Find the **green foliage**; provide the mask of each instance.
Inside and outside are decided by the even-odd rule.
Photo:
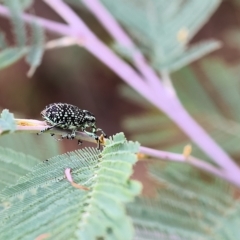
[[[163,64],[161,62],[157,63],[156,61],[155,68],[160,70],[171,71],[169,72],[175,71],[183,67],[184,66],[186,66],[192,62],[217,49],[220,47],[220,43],[216,41],[212,40],[208,40],[210,41],[205,41],[194,45],[189,47],[187,51],[183,52],[180,56],[177,56],[171,59],[167,59]]]
[[[37,22],[33,22],[31,25],[32,31],[32,46],[31,46],[27,56],[26,58],[27,64],[28,62],[30,66],[31,64],[31,68],[29,72],[28,71],[28,76],[32,76],[36,68],[40,65],[41,61],[44,51],[44,41],[45,43],[44,37],[44,33],[43,28],[38,25]]]
[[[16,184],[17,180],[21,177],[29,172],[33,166],[40,162],[39,161],[39,160],[31,156],[16,152],[11,149],[0,147],[0,191],[4,189],[6,187],[11,185]]]
[[[44,32],[42,28],[36,21],[29,25],[31,26],[30,30],[31,36],[30,42],[27,38],[26,27],[23,18],[22,19],[23,10],[30,7],[32,3],[32,0],[5,0],[4,3],[9,8],[11,15],[10,19],[12,24],[13,32],[14,37],[16,42],[16,47],[10,47],[7,42],[4,36],[4,33],[0,32],[0,49],[2,50],[0,53],[0,69],[7,67],[20,59],[26,55],[26,61],[31,67],[28,75],[32,76],[35,70],[40,64],[44,51],[44,46],[45,42],[44,37]]]
[[[136,231],[136,235],[135,239],[158,239],[169,240],[173,239],[186,240],[235,240],[240,234],[239,226],[240,216],[239,190],[233,187],[221,180],[211,177],[200,172],[187,165],[179,164],[169,164],[165,165],[162,161],[151,166],[150,171],[155,180],[159,183],[157,190],[157,195],[154,199],[142,198],[138,198],[134,204],[129,204],[127,208],[129,214],[132,216]]]
[[[7,5],[11,14],[11,19],[13,28],[13,32],[16,37],[16,43],[18,47],[24,47],[26,43],[26,38],[27,40],[25,25],[22,19],[22,8],[19,0],[6,0],[5,3],[6,7]]]
[[[191,46],[188,50],[187,44],[198,31],[206,22],[219,5],[221,0],[212,0],[208,1],[196,0],[179,0],[175,1],[155,0],[147,1],[149,0],[118,0],[114,1],[110,0],[103,0],[103,2],[114,16],[124,25],[132,36],[135,37],[141,49],[144,48],[154,67],[160,71],[165,70],[170,71],[174,71],[184,66],[210,52],[217,49],[220,45],[215,41],[207,41]],[[133,49],[128,49],[128,55],[130,55]],[[123,50],[119,47],[114,49],[120,49],[120,54]],[[126,50],[125,48],[124,55],[126,55]]]
[[[10,48],[10,47],[0,52],[0,69],[4,69],[5,68],[22,58],[26,53],[26,49],[14,48]]]
[[[10,110],[4,109],[1,114],[0,121],[0,134],[2,134],[2,133],[7,131],[8,133],[8,131],[12,132],[16,130],[16,125],[15,121],[14,116],[11,112],[10,114],[9,111]]]
[[[0,239],[33,239],[42,234],[49,233],[52,239],[112,239],[132,239],[133,233],[133,228],[130,220],[126,215],[124,208],[124,203],[132,201],[136,195],[140,193],[141,187],[139,183],[129,179],[132,173],[132,167],[136,160],[136,153],[139,147],[139,143],[127,142],[123,134],[117,134],[113,138],[106,141],[106,147],[101,152],[95,148],[88,148],[54,157],[48,160],[35,165],[30,172],[18,180],[17,184],[7,187],[0,193],[1,201],[0,210],[1,220],[0,224],[1,228]],[[65,179],[64,172],[65,168],[71,168],[74,181],[81,185],[89,188],[89,191],[84,191],[72,187],[69,182]],[[10,157],[16,158],[13,155],[18,153],[10,155],[8,151],[4,150],[10,161],[14,161]],[[9,172],[13,171],[10,166]]]

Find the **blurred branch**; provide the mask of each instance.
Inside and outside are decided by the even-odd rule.
[[[83,45],[87,50],[104,63],[128,84],[139,93],[160,110],[166,113],[190,138],[224,170],[230,175],[235,176],[235,180],[240,184],[240,170],[236,163],[227,155],[221,147],[217,145],[214,141],[205,131],[189,114],[182,105],[177,97],[169,94],[156,74],[150,66],[143,60],[135,64],[141,63],[140,71],[144,74],[145,79],[128,64],[119,57],[92,32],[81,19],[67,4],[60,0],[52,0],[50,6],[59,13],[62,18],[70,24],[70,26],[27,14],[23,14],[23,19],[27,22],[35,21],[42,26],[49,30],[59,34],[64,35],[78,39],[84,39]],[[93,12],[106,24],[106,20],[102,19],[104,6],[99,7],[100,2],[92,0],[93,1],[89,1],[89,6],[93,6],[93,4],[97,4],[98,8],[95,8]],[[0,15],[7,17],[11,17],[6,7],[0,5]],[[120,35],[120,26],[117,25],[117,32],[109,31],[118,39]],[[107,25],[110,30],[115,24],[110,16],[107,21],[111,21]],[[132,44],[128,39],[128,43],[125,36],[124,44]],[[123,42],[122,37],[118,42]],[[49,4],[50,1],[44,1]]]
[[[114,39],[117,42],[122,46],[130,50],[133,54],[132,58],[133,56],[134,63],[137,68],[142,74],[145,78],[146,81],[148,81],[152,88],[152,90],[157,90],[158,92],[160,88],[162,92],[164,92],[159,78],[152,68],[148,65],[142,53],[138,49],[135,45],[131,38],[128,36],[115,19],[100,2],[99,0],[82,0],[82,1],[94,15],[105,28]]]
[[[199,169],[209,173],[226,180],[227,181],[239,187],[240,187],[240,184],[238,180],[232,176],[227,174],[227,173],[213,165],[203,160],[190,155],[190,156],[187,157],[183,155],[185,154],[179,154],[165,151],[157,150],[141,146],[140,149],[140,154],[144,154],[141,158],[141,159],[145,159],[146,155],[155,158],[167,161],[171,161],[176,162],[189,164]]]
[[[67,37],[62,37],[58,39],[56,39],[49,41],[45,44],[45,49],[48,50],[57,48],[68,47],[74,45],[83,45],[84,43],[84,39],[80,40],[82,39],[71,38],[73,37],[69,37],[65,36]]]

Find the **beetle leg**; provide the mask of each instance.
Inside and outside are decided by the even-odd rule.
[[[66,135],[61,135],[61,138],[57,138],[55,137],[53,138],[57,141],[60,141],[69,136],[67,135],[69,134],[64,134]]]
[[[75,138],[76,136],[76,129],[73,129],[71,134],[69,134],[69,139],[71,139],[71,140]]]
[[[97,128],[96,132],[101,131],[101,132],[103,135],[105,139],[107,136],[101,128]]]
[[[37,135],[41,135],[40,134],[50,130],[55,127],[57,127],[63,123],[58,123],[56,124],[55,124],[46,128],[45,129],[40,131],[41,132],[37,133]]]
[[[97,149],[100,150],[100,140],[98,136],[95,136],[95,140],[97,141]]]

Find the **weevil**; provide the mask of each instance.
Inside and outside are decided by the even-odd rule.
[[[57,128],[65,130],[69,130],[72,132],[61,136],[62,138],[73,139],[76,137],[76,131],[81,131],[85,133],[90,137],[94,137],[98,144],[98,148],[100,148],[100,140],[96,133],[100,131],[105,138],[106,136],[102,129],[96,127],[96,119],[94,115],[90,112],[86,110],[83,110],[73,105],[65,103],[53,103],[48,105],[41,111],[41,115],[45,121],[49,126],[38,134],[48,131],[53,128]],[[82,143],[79,139],[78,144]],[[50,134],[53,135],[55,134]]]

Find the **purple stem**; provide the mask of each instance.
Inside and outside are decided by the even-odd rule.
[[[167,102],[174,105],[174,107],[171,107],[164,111],[192,140],[204,151],[212,158],[216,160],[214,161],[223,168],[227,169],[233,173],[239,174],[239,168],[230,158],[212,139],[193,119],[188,113],[177,98],[176,95],[172,95],[167,96],[172,99]],[[129,49],[136,49],[132,41],[118,23],[101,3],[99,0],[82,0],[84,3],[95,16],[99,21],[118,43]],[[144,59],[141,53],[137,49],[133,53],[135,64],[149,82],[153,84],[157,91],[162,94],[167,93],[161,84],[161,80],[149,66]],[[165,110],[157,104],[162,110]]]
[[[67,18],[67,20],[73,24],[73,20],[76,27],[72,28],[68,26],[48,20],[26,14],[23,15],[23,19],[27,22],[31,22],[33,20],[37,20],[39,24],[47,29],[59,34],[64,35],[71,36],[75,38],[82,38],[84,35],[86,49],[103,62],[125,81],[128,84],[137,91],[154,105],[167,114],[176,124],[180,126],[185,133],[220,166],[231,174],[234,174],[236,179],[240,181],[240,171],[237,165],[232,160],[209,136],[192,118],[186,111],[177,98],[167,95],[158,83],[158,88],[153,92],[151,88],[147,85],[142,77],[132,68],[125,62],[115,54],[89,30],[79,17],[72,17],[76,14],[72,11],[70,11],[68,6],[64,3],[65,7],[61,7],[62,17],[66,20],[66,13],[74,15]],[[0,5],[0,15],[7,17],[10,15],[7,9]],[[146,75],[153,83],[156,79],[156,74],[152,70]],[[55,4],[60,1],[55,0]],[[154,95],[158,91],[158,96]],[[65,9],[68,11],[64,14]]]
[[[131,51],[132,51],[133,59],[134,63],[137,68],[142,74],[152,87],[152,89],[157,89],[164,93],[163,88],[163,87],[157,75],[153,70],[147,63],[142,53],[138,49],[135,45],[131,38],[130,38],[120,26],[118,22],[115,19],[107,10],[101,3],[99,0],[82,0],[82,1],[94,15],[105,28],[109,33],[115,40],[117,42],[122,46],[126,48]]]
[[[196,158],[192,156],[188,156],[187,158],[182,154],[180,154],[164,151],[157,150],[141,146],[140,149],[140,153],[142,153],[152,157],[161,159],[162,160],[185,163],[189,164],[199,169],[207,172],[223,179],[227,180],[227,181],[232,183],[239,187],[240,187],[240,182],[236,179],[231,176],[230,176],[223,171],[212,165],[200,159]]]
[[[84,47],[95,56],[107,65],[133,88],[155,105],[159,105],[158,100],[154,97],[152,97],[151,89],[149,89],[148,85],[144,81],[144,80],[136,71],[120,58],[112,51],[101,41],[94,34],[79,17],[76,13],[74,13],[70,7],[61,0],[53,0],[51,1],[47,0],[43,0],[51,7],[68,23],[71,28],[75,30],[73,37],[79,38],[80,35],[84,35],[85,38]],[[165,107],[169,107],[164,103],[164,99],[160,99],[163,104],[161,104],[161,109],[165,109]],[[163,94],[164,92],[162,87]],[[160,82],[161,81],[155,81]]]
[[[200,148],[220,166],[223,170],[227,171],[233,175],[235,175],[236,179],[240,179],[239,171],[239,167],[228,155],[222,148],[217,145],[217,144],[207,133],[189,114],[179,101],[176,100],[174,103],[175,105],[173,109],[167,113],[172,120],[177,123],[180,128],[184,130],[184,131]]]

